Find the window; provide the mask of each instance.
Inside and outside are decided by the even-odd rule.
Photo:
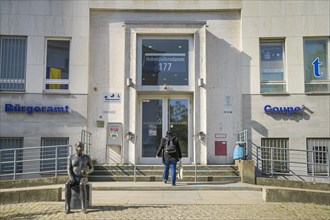
[[[25,37],[0,36],[0,91],[25,91],[25,83],[26,65],[27,41]]]
[[[41,149],[40,156],[41,159],[40,168],[41,171],[55,171],[56,157],[57,155],[57,171],[64,171],[66,170],[67,162],[67,158],[69,154],[69,147],[68,149],[69,138],[42,138],[41,141],[41,145],[43,148]],[[61,146],[59,147],[48,147],[50,146]]]
[[[142,39],[142,77],[141,84],[145,86],[170,85],[189,85],[189,76],[188,71],[189,61],[188,57],[189,51],[189,39]]]
[[[312,173],[314,166],[314,173],[322,173],[327,174],[327,166],[329,158],[330,140],[330,138],[320,139],[321,138],[317,139],[307,139],[307,149],[308,151],[307,156],[307,160],[309,164],[308,165],[307,170],[308,168],[308,173]]]
[[[10,174],[14,173],[14,166],[15,156],[16,158],[16,167],[15,172],[18,173],[22,173],[23,161],[22,163],[23,157],[23,149],[15,149],[18,148],[23,148],[23,138],[0,138],[0,148],[1,152],[0,157],[0,174]]]
[[[47,40],[47,55],[46,68],[45,91],[55,91],[57,92],[62,91],[68,91],[69,87],[69,63],[70,41],[68,40]]]
[[[304,39],[304,61],[305,83],[305,93],[314,92],[330,92],[330,80],[328,71],[328,66],[329,58],[328,56],[329,38],[322,39]]]
[[[262,148],[261,155],[263,160],[262,163],[262,170],[266,172],[271,172],[271,159],[273,162],[273,172],[287,172],[289,171],[288,164],[288,143],[289,139],[285,138],[263,138],[261,141],[261,145],[264,147],[271,147],[269,148]]]
[[[260,78],[261,82],[260,89],[261,93],[281,93],[286,92],[286,85],[284,77],[284,41],[267,41],[265,42],[260,42],[260,66],[261,76]]]

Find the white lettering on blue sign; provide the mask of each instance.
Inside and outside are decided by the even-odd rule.
[[[69,107],[68,105],[62,106],[25,106],[17,104],[14,105],[10,104],[5,104],[5,112],[10,113],[18,113],[23,112],[21,113],[31,114],[36,112],[51,113],[68,113],[70,112]]]
[[[264,111],[267,113],[283,113],[289,115],[293,114],[294,113],[299,113],[303,110],[302,109],[301,107],[273,107],[270,105],[265,105],[264,107]]]
[[[318,57],[313,61],[312,66],[313,64],[313,70],[314,76],[320,78],[318,77],[322,77],[323,73],[324,72],[320,72],[320,70],[319,66],[322,65],[322,62],[319,61],[319,57]]]

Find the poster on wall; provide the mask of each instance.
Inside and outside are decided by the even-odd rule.
[[[157,126],[155,125],[150,124],[149,127],[149,136],[157,136]]]
[[[224,115],[232,115],[233,112],[232,107],[232,97],[230,96],[225,96],[224,99],[224,112],[223,110]]]
[[[115,145],[122,146],[122,124],[120,123],[108,123],[107,132],[107,144],[110,145]]]

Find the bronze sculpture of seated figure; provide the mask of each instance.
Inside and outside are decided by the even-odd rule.
[[[88,182],[87,176],[94,171],[94,169],[91,158],[88,155],[84,154],[83,155],[84,145],[82,142],[77,142],[75,145],[76,154],[73,154],[68,157],[67,164],[67,172],[70,179],[66,182],[65,189],[65,209],[67,214],[70,213],[71,191],[71,187],[79,186],[79,190],[81,205],[82,213],[86,213],[87,202],[87,198],[86,185]]]

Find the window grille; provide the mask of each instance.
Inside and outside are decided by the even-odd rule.
[[[9,149],[19,148],[23,148],[23,142],[23,138],[0,138],[0,150],[3,150],[8,149],[8,151],[1,151],[0,159],[0,173],[3,174],[7,174],[14,173],[15,150],[11,150]],[[17,151],[16,149],[16,162],[16,167],[15,172],[18,173],[22,173],[23,162],[18,162],[23,160],[23,149],[22,150],[18,149]],[[10,163],[5,163],[7,162],[12,162]]]
[[[55,171],[56,157],[56,148],[57,150],[57,170],[60,171],[64,171],[66,170],[67,162],[67,158],[69,154],[69,151],[68,146],[62,146],[64,147],[52,148],[42,148],[40,154],[41,161],[40,164],[40,170],[43,171]],[[68,145],[69,141],[69,138],[42,138],[41,141],[41,146],[50,146]]]
[[[261,141],[261,145],[265,147],[271,147],[269,148],[263,148],[261,152],[262,160],[263,158],[262,165],[262,170],[266,172],[271,172],[271,160],[273,160],[273,172],[287,172],[289,171],[288,164],[288,143],[289,139],[285,138],[263,138]]]
[[[25,84],[26,64],[27,42],[26,37],[0,36],[0,91],[25,91]]]
[[[322,139],[319,138],[315,139],[307,139],[307,151],[308,149],[307,155],[308,165],[307,170],[308,168],[308,173],[312,173],[313,172],[313,168],[314,166],[314,173],[327,173],[327,165],[329,162],[329,157],[330,139]]]

